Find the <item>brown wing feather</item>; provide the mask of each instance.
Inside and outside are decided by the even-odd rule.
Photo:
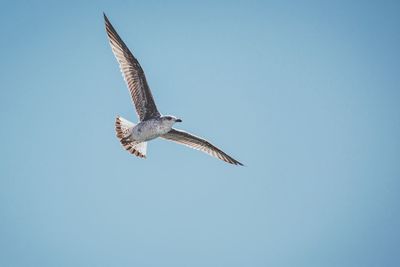
[[[167,140],[173,141],[177,143],[185,145],[191,148],[199,150],[219,159],[234,165],[239,165],[243,166],[243,164],[236,160],[231,157],[224,152],[207,141],[199,137],[193,135],[182,130],[172,129],[171,131],[161,136],[163,138]]]
[[[156,106],[151,92],[146,80],[144,72],[139,63],[122,40],[108,19],[104,13],[104,15],[106,30],[112,50],[119,64],[120,68],[128,87],[137,112],[139,119],[144,120],[154,117],[160,116]]]

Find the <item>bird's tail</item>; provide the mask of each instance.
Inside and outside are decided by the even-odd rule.
[[[147,142],[140,142],[140,143],[130,140],[129,137],[131,134],[132,129],[135,125],[135,124],[123,118],[118,116],[116,119],[115,124],[116,135],[123,147],[132,154],[139,157],[144,158],[146,158],[147,148]]]

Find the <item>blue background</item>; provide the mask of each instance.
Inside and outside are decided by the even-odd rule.
[[[61,2],[3,1],[0,19],[0,81],[1,156],[0,166],[0,266],[400,266],[400,212],[399,208],[400,148],[400,5],[398,1],[137,1]],[[160,111],[184,119],[180,127],[210,140],[248,166],[240,167],[232,166],[194,150],[161,140],[151,141],[148,146],[148,159],[142,160],[134,157],[122,149],[114,134],[114,119],[117,114],[136,122],[136,117],[128,92],[106,38],[102,14],[104,10],[121,36],[142,64]]]

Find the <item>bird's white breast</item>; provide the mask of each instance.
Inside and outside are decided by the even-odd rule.
[[[158,137],[170,131],[171,129],[171,125],[166,123],[163,123],[163,121],[158,119],[152,119],[145,121],[141,122],[135,126],[132,130],[131,138],[137,141],[147,141]]]

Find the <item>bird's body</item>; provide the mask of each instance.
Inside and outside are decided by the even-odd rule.
[[[244,165],[234,159],[207,141],[201,138],[181,130],[172,127],[177,122],[183,121],[173,116],[164,116],[158,111],[143,70],[139,63],[122,40],[104,13],[106,30],[112,50],[119,63],[124,78],[127,84],[139,118],[139,124],[135,124],[121,117],[116,117],[115,127],[117,136],[124,148],[132,154],[145,159],[147,151],[147,141],[160,137],[164,139],[196,149],[200,150],[210,155],[232,164],[239,165]]]
[[[146,120],[140,122],[136,125],[131,128],[130,131],[131,133],[129,137],[132,141],[143,142],[149,141],[165,134],[171,130],[172,128],[173,122],[162,118],[163,117],[158,117],[160,118],[154,118]]]

